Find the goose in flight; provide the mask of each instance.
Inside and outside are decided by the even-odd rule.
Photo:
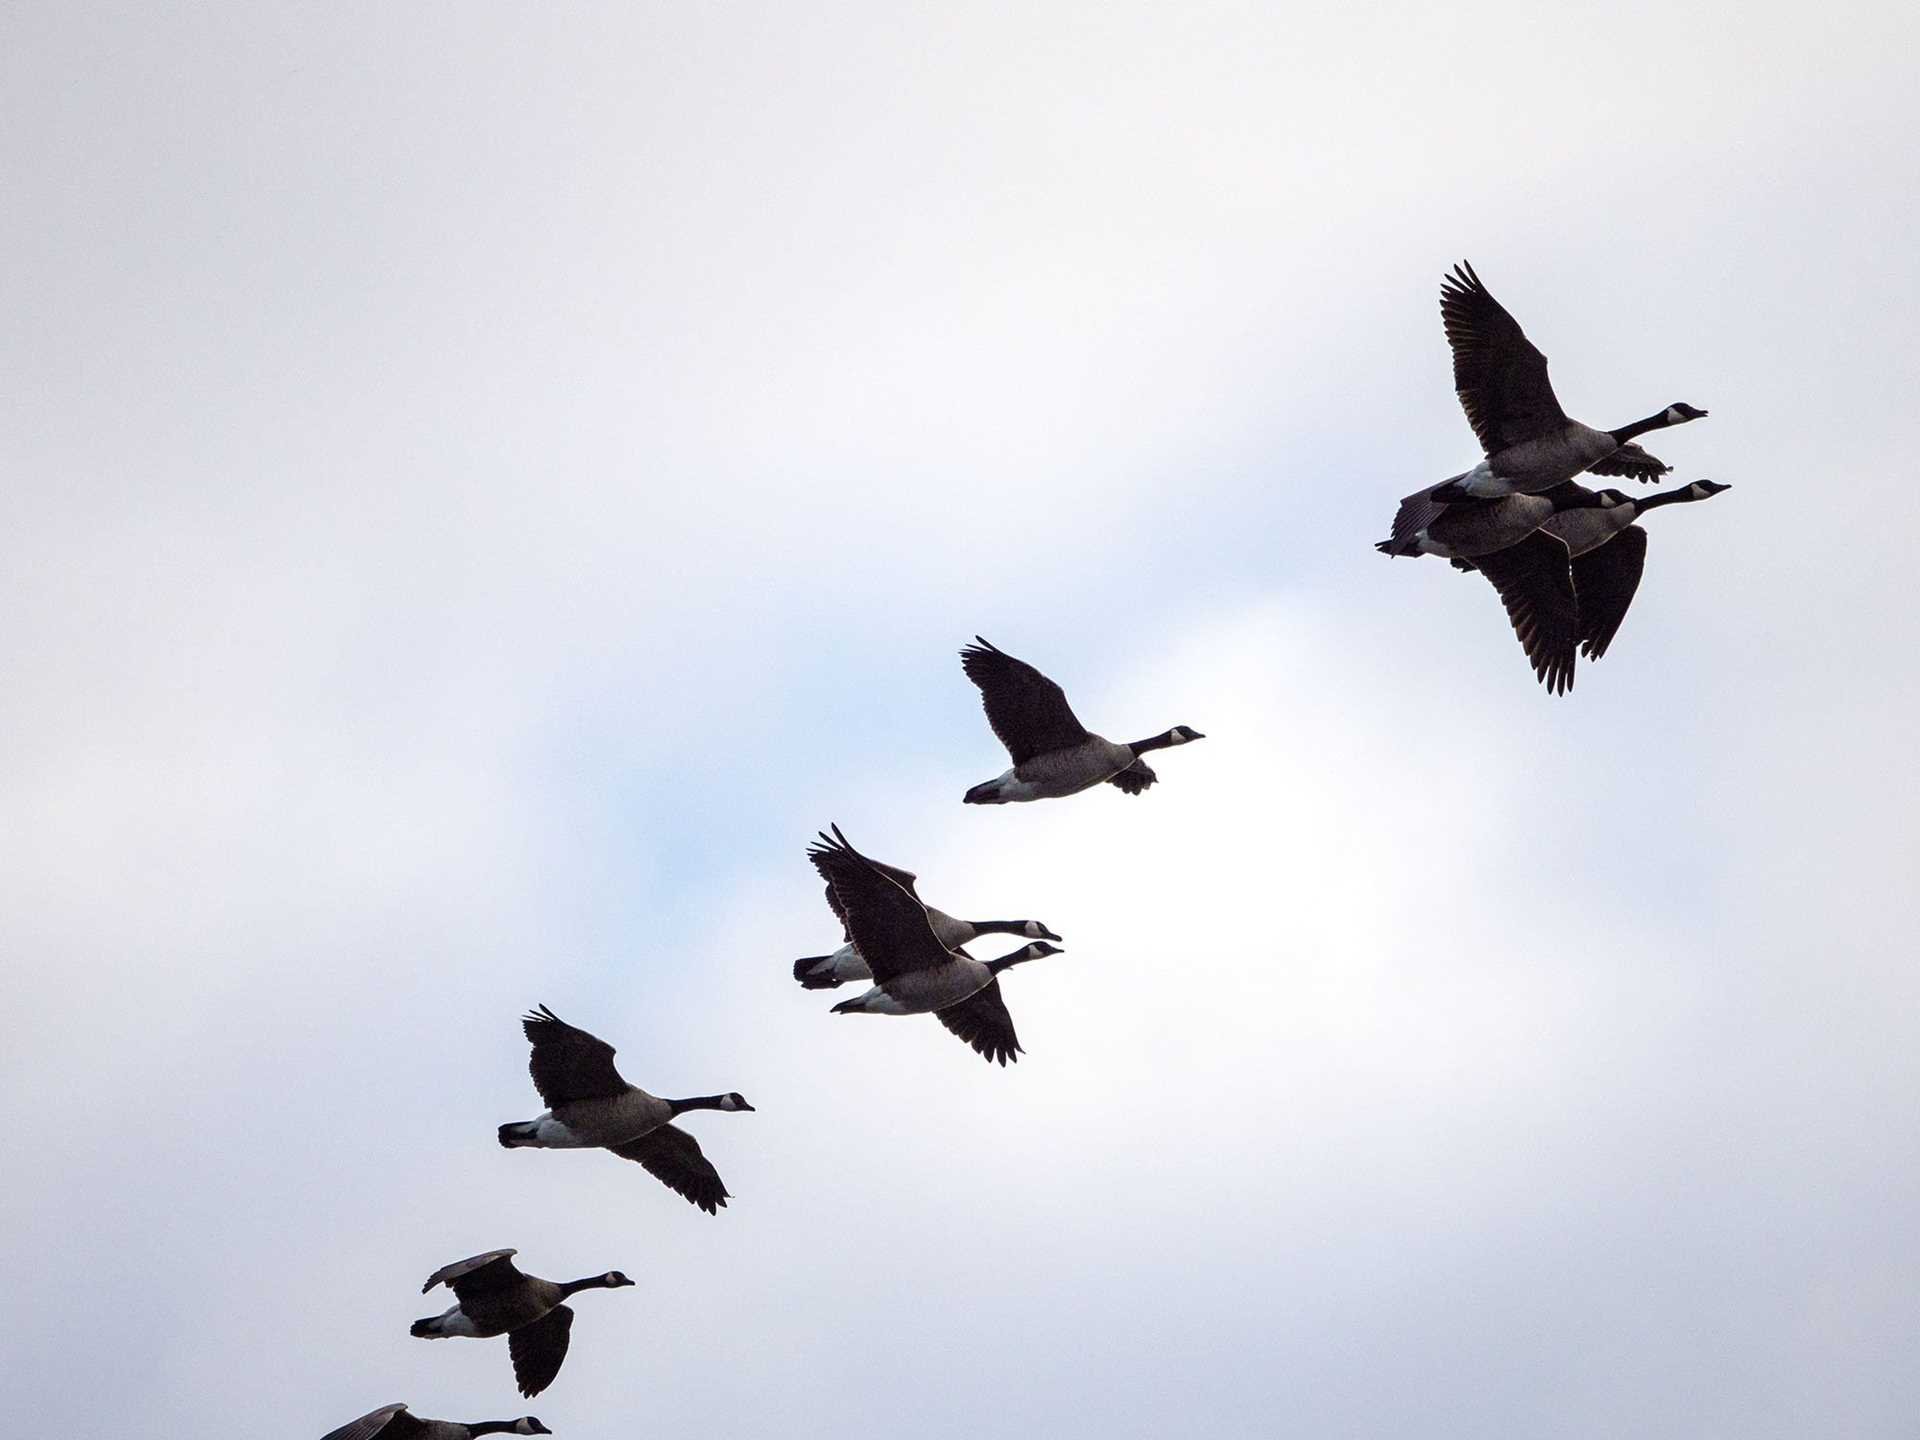
[[[1439,506],[1433,519],[1417,531],[1376,543],[1375,549],[1389,556],[1434,555],[1452,559],[1468,559],[1515,546],[1565,512],[1612,506],[1618,491],[1592,491],[1568,481],[1542,493],[1520,493],[1489,500],[1472,500]]]
[[[807,989],[834,988],[849,981],[873,978],[871,970],[852,938],[845,914],[831,884],[825,887],[827,902],[842,925],[844,944],[832,954],[803,957],[794,963],[794,977]],[[955,950],[983,934],[1008,934],[1057,942],[1062,938],[1036,920],[980,921],[959,920],[930,905],[924,907],[935,936],[948,950]],[[868,863],[918,899],[916,874],[871,859]]]
[[[692,1110],[753,1111],[738,1092],[681,1099],[661,1099],[625,1082],[615,1067],[613,1046],[563,1021],[544,1005],[524,1016],[522,1026],[532,1047],[529,1068],[537,1091],[550,1108],[534,1120],[501,1124],[497,1136],[502,1147],[603,1148],[634,1162],[709,1215],[728,1203],[729,1193],[693,1136],[668,1122]]]
[[[964,796],[965,803],[1002,804],[1068,796],[1106,782],[1131,795],[1140,793],[1158,779],[1141,755],[1205,738],[1201,733],[1180,725],[1144,740],[1122,745],[1088,732],[1074,715],[1060,686],[1030,665],[1009,655],[978,637],[960,652],[965,673],[981,691],[983,706],[992,729],[1013,759],[1013,767],[994,779],[972,786]]]
[[[1533,345],[1508,311],[1489,293],[1469,263],[1462,261],[1441,283],[1442,322],[1452,354],[1456,393],[1486,457],[1471,469],[1403,500],[1392,529],[1396,541],[1432,523],[1440,504],[1547,490],[1584,471],[1652,483],[1671,468],[1633,442],[1637,436],[1704,417],[1708,412],[1679,401],[1641,420],[1614,430],[1597,430],[1567,417],[1548,379],[1546,357]]]
[[[985,963],[942,943],[935,934],[926,909],[914,894],[849,845],[837,825],[811,845],[807,855],[831,889],[848,928],[876,983],[862,994],[833,1006],[833,1013],[904,1015],[934,1013],[945,1027],[987,1060],[1006,1065],[1022,1050],[1000,991],[998,974],[1017,964],[1063,952],[1045,941],[1035,941],[1008,955]]]
[[[1604,504],[1569,507],[1554,515],[1522,546],[1473,559],[1454,557],[1451,563],[1461,570],[1479,570],[1495,585],[1537,676],[1553,690],[1556,676],[1564,675],[1563,690],[1571,684],[1574,646],[1590,661],[1604,657],[1637,591],[1645,563],[1647,536],[1636,517],[1660,506],[1709,499],[1732,486],[1703,479],[1673,491],[1641,498],[1614,489],[1597,492]]]
[[[422,1418],[409,1414],[407,1404],[399,1403],[382,1407],[329,1433],[323,1440],[472,1440],[494,1434],[524,1436],[553,1434],[548,1428],[535,1417],[525,1416],[515,1420],[462,1423]]]
[[[550,1386],[566,1357],[575,1312],[563,1302],[573,1294],[594,1288],[611,1289],[635,1284],[619,1270],[562,1284],[525,1274],[512,1263],[516,1249],[495,1250],[443,1267],[427,1279],[422,1294],[443,1283],[453,1291],[457,1303],[439,1316],[415,1320],[409,1333],[418,1338],[489,1338],[506,1333],[519,1392],[530,1399]]]

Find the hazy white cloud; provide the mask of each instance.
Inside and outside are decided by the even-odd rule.
[[[1903,787],[1917,700],[1891,619],[1911,609],[1904,419],[1913,387],[1915,174],[1897,144],[1916,21],[1900,8],[1638,7],[1598,14],[1215,5],[980,12],[741,5],[537,13],[470,5],[134,16],[86,6],[17,7],[0,57],[13,203],[0,219],[8,513],[0,638],[0,996],[13,1019],[0,1092],[24,1134],[1,1202],[13,1284],[0,1308],[24,1412],[58,1433],[241,1434],[251,1413],[311,1434],[391,1398],[454,1417],[518,1414],[503,1346],[410,1342],[419,1279],[445,1260],[503,1243],[548,1275],[626,1268],[640,1288],[584,1300],[566,1375],[534,1408],[563,1436],[648,1426],[746,1435],[1312,1433],[1900,1435],[1915,1409],[1915,980],[1903,920],[1916,859]],[[1438,271],[1465,253],[1530,329],[1574,413],[1603,424],[1682,398],[1714,412],[1659,452],[1732,493],[1655,517],[1647,578],[1614,652],[1558,703],[1539,694],[1482,581],[1373,554],[1396,497],[1470,459],[1433,307]],[[927,1022],[834,1017],[786,969],[836,934],[801,847],[829,819],[958,913],[1038,915],[1069,951],[1007,980],[1027,1057],[999,1072]],[[610,1157],[499,1151],[491,1127],[536,1109],[514,1016],[537,1000],[607,1036],[635,1081],[674,1094],[737,1087],[761,1109],[696,1126],[739,1201],[712,1222]],[[1089,724],[1120,737],[1197,725],[1151,794],[981,812],[958,795],[1004,765],[952,653],[976,629],[1059,677]]]

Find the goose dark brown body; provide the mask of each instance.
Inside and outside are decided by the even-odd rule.
[[[1605,656],[1641,583],[1647,549],[1647,532],[1633,520],[1638,514],[1667,505],[1699,501],[1724,492],[1730,485],[1704,480],[1658,495],[1640,498],[1617,491],[1593,492],[1571,485],[1565,488],[1611,504],[1565,509],[1521,545],[1473,559],[1454,559],[1455,568],[1481,571],[1497,589],[1532,666],[1550,692],[1561,693],[1572,684],[1575,651],[1593,661]]]
[[[491,1435],[545,1435],[553,1433],[535,1417],[524,1416],[515,1420],[464,1423],[428,1419],[411,1415],[405,1403],[385,1406],[329,1433],[322,1440],[474,1440]]]
[[[978,687],[990,726],[1009,754],[1014,767],[997,778],[971,787],[964,796],[965,803],[999,804],[1065,797],[1107,782],[1129,795],[1139,794],[1158,779],[1141,755],[1206,737],[1183,725],[1126,746],[1087,731],[1075,716],[1060,686],[1036,669],[978,637],[960,652],[965,673]]]
[[[531,1121],[506,1123],[497,1130],[500,1143],[508,1148],[602,1148],[641,1165],[651,1175],[708,1214],[716,1214],[732,1197],[693,1136],[669,1121],[691,1110],[751,1111],[753,1107],[737,1092],[672,1100],[658,1098],[626,1082],[615,1067],[613,1046],[560,1018],[544,1005],[523,1017],[522,1026],[531,1047],[528,1070],[549,1112]]]
[[[516,1250],[503,1248],[448,1265],[430,1276],[422,1288],[423,1294],[444,1283],[454,1292],[458,1304],[444,1314],[415,1321],[409,1333],[419,1338],[491,1338],[505,1333],[508,1339],[510,1356],[521,1394],[530,1397],[543,1391],[555,1378],[567,1354],[574,1313],[563,1301],[585,1290],[629,1287],[634,1283],[618,1270],[561,1284],[525,1274],[511,1262]]]
[[[1646,418],[1614,430],[1599,430],[1567,417],[1550,383],[1547,358],[1528,338],[1514,317],[1490,294],[1469,263],[1463,261],[1442,280],[1440,304],[1443,326],[1451,353],[1456,394],[1486,458],[1472,469],[1403,499],[1393,521],[1392,539],[1399,543],[1434,524],[1447,503],[1543,491],[1570,480],[1583,471],[1653,483],[1671,468],[1633,442],[1636,436],[1704,417],[1708,412],[1679,401]]]
[[[938,1014],[944,1026],[987,1059],[1006,1065],[1021,1049],[998,986],[998,974],[1011,966],[1058,951],[1046,942],[1035,942],[1010,955],[983,963],[961,949],[950,949],[935,936],[924,907],[909,889],[855,850],[836,826],[808,849],[809,858],[834,892],[836,904],[862,954],[869,957],[876,985],[865,994],[835,1006],[836,1013]]]

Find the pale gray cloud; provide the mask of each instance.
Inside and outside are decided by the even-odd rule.
[[[882,6],[344,7],[147,12],[17,5],[0,55],[10,200],[0,225],[8,512],[0,580],[0,866],[0,1099],[20,1130],[1,1206],[11,1282],[0,1308],[19,1412],[60,1434],[243,1434],[250,1412],[304,1435],[395,1397],[455,1417],[519,1413],[502,1346],[410,1342],[419,1278],[450,1257],[511,1243],[543,1274],[627,1268],[639,1289],[584,1299],[567,1372],[533,1407],[563,1436],[646,1427],[752,1436],[935,1434],[1902,1435],[1917,1405],[1913,975],[1904,920],[1916,857],[1905,793],[1917,697],[1902,662],[1915,295],[1910,9],[1640,6],[1582,15],[1512,6],[1276,8],[1226,4],[963,11]],[[1558,703],[1538,693],[1484,583],[1373,554],[1397,496],[1470,460],[1433,305],[1439,270],[1464,253],[1530,329],[1574,413],[1607,424],[1679,398],[1712,410],[1659,453],[1733,492],[1653,519],[1648,576],[1614,651]],[[1039,914],[1069,950],[1007,982],[1028,1056],[992,1071],[929,1022],[830,1017],[786,967],[835,937],[801,847],[829,819],[958,912]],[[616,1041],[634,1080],[673,1093],[737,1087],[761,1109],[697,1126],[739,1202],[712,1222],[609,1157],[501,1152],[490,1127],[535,1109],[514,1015],[539,1000]],[[1152,793],[982,813],[958,795],[1004,765],[952,654],[976,629],[1054,672],[1099,729],[1203,728]]]

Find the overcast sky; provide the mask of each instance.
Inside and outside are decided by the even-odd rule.
[[[1913,434],[1920,300],[1915,8],[1902,4],[1145,4],[96,5],[47,0],[0,15],[0,464],[0,977],[8,1414],[46,1435],[315,1435],[388,1400],[458,1419],[537,1413],[562,1437],[1221,1436],[1908,1437],[1920,1408],[1920,975],[1914,964]],[[1713,412],[1652,448],[1728,495],[1653,515],[1647,580],[1613,650],[1558,701],[1538,688],[1484,582],[1374,554],[1398,497],[1474,461],[1437,318],[1439,275],[1465,255],[1546,353],[1569,411],[1608,426],[1683,400]],[[1001,1072],[925,1020],[837,1018],[788,969],[839,938],[802,847],[829,820],[961,916],[1041,918],[1068,950],[1006,981],[1027,1057]],[[537,1113],[516,1016],[537,1001],[616,1043],[627,1078],[666,1095],[740,1089],[759,1111],[689,1121],[738,1199],[712,1220],[612,1156],[500,1150],[493,1126]],[[959,795],[1006,765],[953,653],[976,631],[1049,671],[1092,727],[1119,738],[1197,726],[1150,793],[980,810]],[[639,1288],[582,1297],[567,1369],[531,1407],[514,1395],[504,1343],[411,1341],[428,1271],[503,1244],[556,1279],[622,1267]]]

